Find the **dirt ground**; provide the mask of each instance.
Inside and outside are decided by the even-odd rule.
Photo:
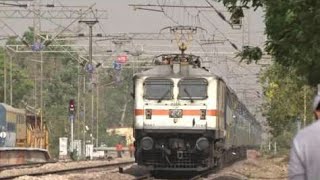
[[[288,173],[288,162],[289,158],[288,155],[261,155],[260,153],[256,152],[257,154],[252,157],[248,156],[248,159],[234,163],[233,165],[224,169],[217,174],[216,177],[222,176],[226,176],[235,177],[238,179],[259,180],[268,179],[276,179],[274,180],[288,179],[287,175]]]
[[[5,170],[0,172],[0,179],[10,175],[18,175],[33,172],[38,172],[52,170],[57,170],[75,168],[91,166],[106,164],[122,162],[132,161],[135,159],[129,158],[117,158],[110,161],[106,160],[79,161],[61,162],[43,165],[44,166],[39,167],[20,169],[15,169]],[[15,179],[23,179],[27,180],[31,179],[34,180],[43,179],[47,180],[66,179],[92,179],[96,180],[101,179],[130,179],[128,178],[132,176],[117,173],[118,169],[116,167],[116,171],[111,173],[110,169],[109,171],[96,172],[84,171],[84,173],[80,173],[76,174],[72,173],[65,175],[50,175],[39,177],[37,177],[23,176]]]
[[[269,179],[280,180],[287,179],[288,155],[262,155],[256,151],[250,151],[247,153],[248,159],[237,162],[226,168],[222,170],[216,174],[212,175],[205,179],[218,179],[247,180],[260,180]],[[135,173],[122,174],[118,173],[118,169],[106,171],[98,172],[87,172],[75,174],[57,175],[50,175],[37,177],[24,176],[16,179],[23,180],[51,180],[68,179],[72,180],[85,179],[99,180],[106,179],[115,179],[126,180],[135,179],[135,177],[128,174],[135,174]],[[4,171],[0,173],[0,177],[8,173],[10,174],[21,173],[21,171],[31,171],[33,170],[38,171],[42,169],[56,169],[77,166],[92,164],[106,163],[103,161],[90,161],[88,162],[74,162],[50,164],[43,166],[39,168],[18,170],[12,170]],[[131,167],[131,171],[138,172],[142,173],[142,169],[136,168],[139,166],[133,166],[137,169]],[[123,159],[117,159],[112,162],[125,160]],[[138,176],[140,176],[144,174],[136,174]]]

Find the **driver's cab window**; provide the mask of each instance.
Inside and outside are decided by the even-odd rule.
[[[154,100],[168,100],[173,99],[173,85],[174,85],[172,80],[168,79],[151,78],[147,78],[144,82],[144,97],[145,99]]]
[[[206,79],[202,78],[196,78],[194,79],[184,79],[180,80],[178,85],[179,89],[179,92],[178,99],[185,100],[190,100],[188,99],[197,100],[202,100],[207,98],[207,89],[208,83]]]

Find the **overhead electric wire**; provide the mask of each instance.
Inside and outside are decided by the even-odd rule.
[[[232,23],[229,22],[223,14],[212,5],[209,1],[210,0],[205,0],[214,10],[221,19],[227,23],[232,26]]]
[[[18,4],[8,3],[0,2],[1,5],[10,6],[22,7],[26,8],[29,6],[27,4],[23,4],[17,3]]]
[[[240,51],[236,44],[234,43],[221,31],[219,29],[212,21],[210,21],[208,17],[197,8],[195,9],[198,9],[198,13],[197,15],[199,18],[200,19],[199,15],[201,14],[216,30],[217,31],[226,39],[234,49],[240,52]],[[163,8],[160,3],[159,0],[157,0],[158,5],[162,8],[164,15],[168,17],[171,21],[179,25],[182,25],[176,20],[175,20],[170,16],[168,16]],[[211,6],[222,19],[222,20],[226,20],[227,19],[223,16],[220,16],[223,14],[217,10],[208,0],[204,0]],[[192,15],[185,9],[184,9],[187,14]],[[167,0],[165,0],[163,4],[164,5],[166,1]],[[183,2],[181,1],[180,1],[181,3]],[[228,20],[227,22],[229,23]],[[184,7],[184,4],[183,5]],[[222,18],[223,17],[225,18]]]
[[[203,14],[205,13],[202,13],[199,9],[199,14],[201,14],[209,23],[210,24],[215,28],[215,30],[219,32],[226,40],[227,41],[232,45],[232,47],[237,46],[228,38],[227,38],[225,34],[221,31],[219,29],[211,20],[208,20],[210,19]],[[247,67],[242,66],[239,62],[239,66],[247,70],[247,71],[251,71],[249,72],[254,73]],[[237,62],[233,59],[228,58],[228,60],[234,61]],[[239,51],[238,49],[235,50]]]
[[[164,15],[168,18],[174,23],[178,25],[180,25],[180,23],[172,18],[172,17],[167,14],[164,9],[160,4],[159,0],[157,0],[157,3],[160,7],[163,12]],[[164,5],[166,2],[166,0],[165,0]]]
[[[206,15],[200,11],[199,15],[200,14],[206,19],[208,23],[212,25],[216,30],[217,31],[227,40],[225,41],[228,41],[232,47],[236,50],[240,52],[239,48],[228,38],[227,37],[223,32],[219,30],[219,29]]]

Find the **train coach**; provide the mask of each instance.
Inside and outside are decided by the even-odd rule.
[[[18,109],[4,103],[0,103],[0,164],[2,165],[23,164],[31,162],[44,162],[50,159],[50,156],[48,152],[48,133],[47,129],[45,125],[41,128],[41,124],[39,116],[32,113],[26,109]]]
[[[182,54],[167,54],[156,57],[156,61],[159,65],[149,70],[134,75],[134,98],[135,118],[134,122],[135,154],[136,161],[139,165],[143,165],[152,171],[203,171],[217,166],[245,155],[246,148],[259,145],[261,129],[260,125],[240,101],[235,94],[220,77],[214,75],[201,67],[200,57],[192,55]]]
[[[26,113],[24,109],[17,109],[5,104],[1,103],[0,106],[0,147],[12,147],[19,146],[21,142],[23,145],[26,140],[26,119],[25,115]]]

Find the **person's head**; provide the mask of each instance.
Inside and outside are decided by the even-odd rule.
[[[313,107],[313,111],[316,119],[320,119],[320,95],[318,94],[314,99]]]

